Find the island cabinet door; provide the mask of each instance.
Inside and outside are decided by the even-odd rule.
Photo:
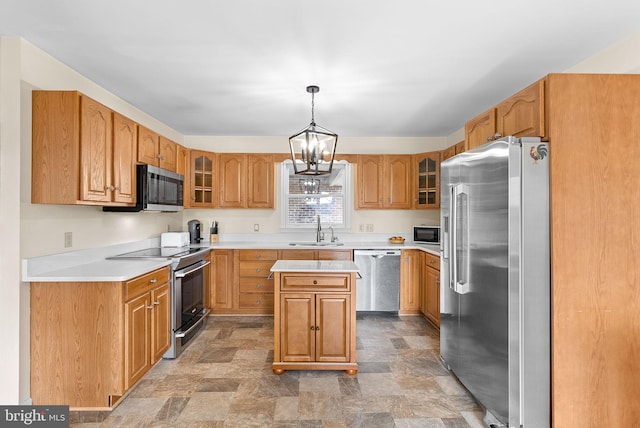
[[[350,296],[345,294],[331,295],[317,294],[316,299],[316,361],[321,362],[348,362],[350,355],[350,334],[351,328],[350,324],[351,320],[350,313]]]
[[[280,338],[281,358],[281,362],[310,362],[315,361],[315,295],[311,293],[298,294],[294,293],[281,294]]]

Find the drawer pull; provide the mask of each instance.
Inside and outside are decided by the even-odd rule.
[[[259,288],[257,289],[261,288],[261,284],[259,282],[257,285],[256,283],[256,288]]]
[[[315,328],[315,331],[319,331],[320,329],[317,325]]]
[[[258,273],[261,272],[261,268],[256,268],[256,272]]]
[[[313,280],[313,284],[316,285],[317,285],[318,281],[317,283],[317,280]]]
[[[158,301],[154,301],[153,304],[156,305],[160,305],[160,302]]]
[[[158,281],[156,280],[158,279],[154,278],[150,280],[150,283],[155,283]]]
[[[256,254],[255,258],[256,256],[256,259],[260,259],[261,255],[260,254]]]
[[[261,301],[260,300],[256,300],[256,305],[260,305]]]
[[[314,331],[314,326],[311,326],[310,329],[312,331]]]
[[[146,309],[152,310],[153,309],[153,305],[149,306],[146,306]]]

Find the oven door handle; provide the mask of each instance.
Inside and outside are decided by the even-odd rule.
[[[187,269],[180,270],[175,272],[175,277],[178,278],[182,278],[196,271],[201,269],[206,266],[210,264],[210,262],[208,261],[204,261],[204,260],[199,262],[195,265],[194,266]]]

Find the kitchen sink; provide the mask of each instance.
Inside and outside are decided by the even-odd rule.
[[[292,246],[305,246],[324,247],[340,246],[345,245],[341,242],[319,242],[310,241],[306,242],[290,242],[289,245]]]

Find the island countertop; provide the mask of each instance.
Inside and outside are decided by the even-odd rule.
[[[343,260],[277,260],[271,268],[271,272],[291,272],[314,273],[333,273],[358,272],[359,270],[358,266],[353,261]]]

